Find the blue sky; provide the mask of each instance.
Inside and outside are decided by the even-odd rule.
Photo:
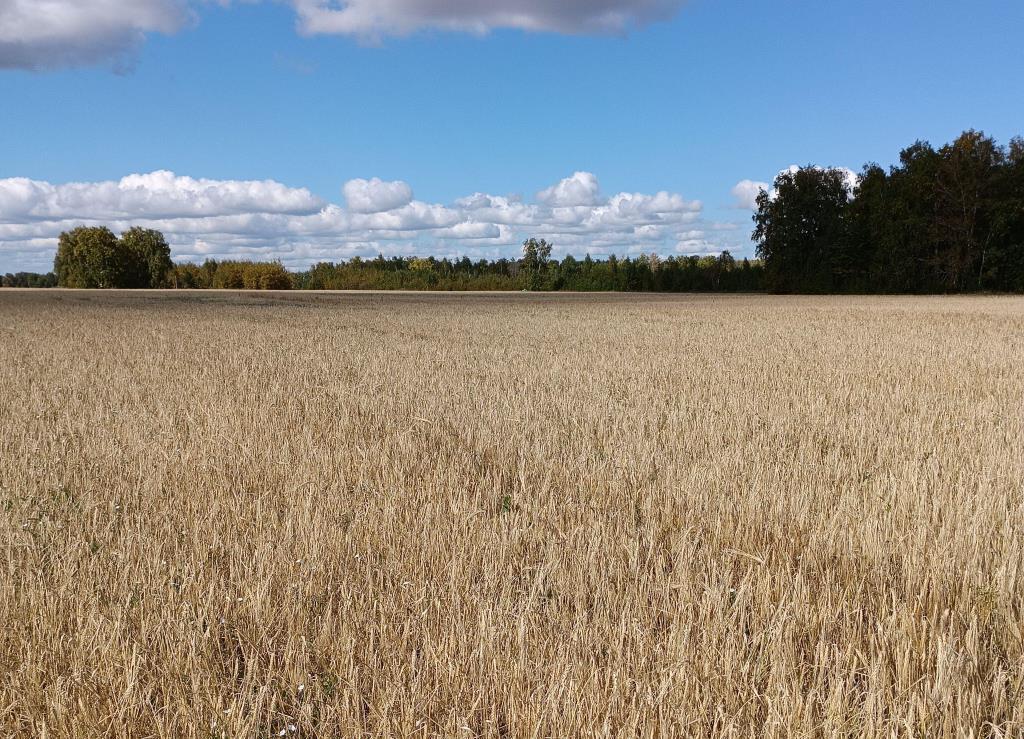
[[[1024,132],[1024,52],[1018,36],[1024,25],[1024,2],[731,2],[652,0],[481,0],[496,12],[488,16],[437,0],[358,0],[392,8],[367,21],[322,0],[220,4],[179,0],[121,0],[143,19],[122,30],[107,16],[93,22],[113,0],[77,0],[73,19],[52,23],[54,39],[41,38],[32,0],[0,0],[0,251],[0,271],[46,268],[59,230],[78,223],[155,224],[167,232],[177,258],[198,260],[208,256],[277,257],[294,266],[361,253],[514,254],[525,235],[547,236],[569,253],[751,251],[749,209],[739,208],[731,189],[742,180],[767,182],[791,163],[860,167],[865,161],[891,162],[918,137],[942,144],[967,127],[981,128],[1003,142]],[[610,27],[595,27],[592,6],[619,13]],[[122,182],[121,177],[167,170],[178,175]],[[355,210],[341,188],[352,179],[348,192],[366,195]],[[501,196],[491,201],[458,202],[475,193]],[[554,30],[533,31],[502,27],[518,23]],[[507,22],[505,10],[528,20]],[[94,184],[68,192],[69,182]]]

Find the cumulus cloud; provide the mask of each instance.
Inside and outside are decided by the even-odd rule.
[[[681,195],[664,191],[651,195],[636,193],[620,193],[612,197],[609,201],[607,211],[613,217],[621,222],[649,219],[660,220],[667,216],[671,216],[700,213],[702,205],[699,201],[687,201]]]
[[[53,185],[47,182],[18,178],[0,180],[0,222],[12,220],[114,219],[138,217],[155,218],[171,218],[191,216],[209,216],[259,211],[269,213],[309,213],[320,209],[324,203],[305,188],[295,189],[270,180],[248,181],[196,179],[176,175],[168,171],[157,171],[146,174],[132,174],[115,181]]]
[[[581,171],[543,190],[533,203],[516,196],[475,193],[446,204],[414,200],[411,186],[401,181],[351,179],[342,188],[347,205],[324,202],[304,188],[292,188],[277,182],[197,179],[164,171],[128,175],[116,181],[58,184],[24,178],[0,179],[0,270],[49,270],[59,233],[79,225],[105,225],[118,232],[136,224],[165,232],[176,259],[235,258],[280,259],[292,267],[303,267],[317,261],[345,259],[355,255],[432,253],[438,256],[515,257],[520,242],[531,234],[554,241],[557,253],[629,254],[711,251],[720,238],[706,235],[700,223],[702,204],[673,192],[619,193],[603,199],[596,175]]]
[[[597,178],[592,173],[577,171],[570,177],[563,179],[558,183],[537,193],[537,200],[546,205],[558,207],[589,206],[597,204],[600,190]]]
[[[407,34],[426,29],[482,34],[498,28],[573,34],[620,34],[632,28],[670,17],[685,0],[287,0],[296,13],[298,30],[305,35],[331,34],[355,36],[368,39]],[[106,63],[122,69],[129,67],[134,54],[148,33],[173,34],[198,15],[198,9],[211,0],[0,0],[0,67],[37,70]],[[232,0],[216,0],[223,5],[230,5]],[[256,2],[270,0],[238,0]]]
[[[845,167],[840,168],[843,172],[846,183],[851,193],[859,186],[859,177],[857,172]]]
[[[147,33],[155,32],[169,34],[176,32],[189,20],[191,13],[184,0],[0,0],[0,68],[14,68],[40,70],[113,61],[122,66],[129,64],[132,55]]]
[[[735,208],[757,210],[756,200],[761,190],[767,191],[771,190],[771,185],[765,182],[744,179],[739,182],[732,188],[731,193],[735,199]]]
[[[350,210],[360,213],[374,213],[392,210],[399,207],[407,205],[412,201],[413,195],[411,187],[403,181],[397,181],[385,182],[378,178],[367,179],[351,179],[343,185],[343,193]]]
[[[448,234],[451,238],[462,239],[482,239],[487,238],[492,239],[501,237],[501,228],[496,224],[468,221],[458,223],[450,228]]]
[[[637,26],[668,18],[682,5],[683,0],[343,0],[291,0],[298,15],[300,31],[307,34],[341,34],[375,38],[386,35],[405,35],[423,29],[468,32],[482,34],[494,29],[511,29],[579,34],[617,34]]]

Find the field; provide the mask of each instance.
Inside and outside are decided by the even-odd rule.
[[[1024,735],[1024,308],[1022,298],[837,298],[738,296],[131,293],[2,290],[0,294],[0,736],[72,737],[613,737],[1018,737]]]

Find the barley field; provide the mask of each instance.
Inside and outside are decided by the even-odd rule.
[[[1021,737],[1024,732],[1024,299],[1003,297],[867,298],[735,296],[146,293],[2,290],[0,294],[0,737]]]

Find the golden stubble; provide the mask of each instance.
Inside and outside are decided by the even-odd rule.
[[[472,295],[23,292],[0,291],[0,735],[52,737],[421,737],[708,737],[1016,737],[1024,732],[1021,557],[1024,528],[1024,298],[861,298]]]

